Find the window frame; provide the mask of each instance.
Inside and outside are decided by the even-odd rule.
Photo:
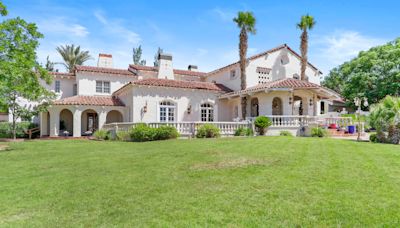
[[[232,69],[231,71],[230,69],[230,78],[231,80],[236,78],[236,69]]]
[[[56,80],[55,83],[55,89],[54,87],[55,93],[60,93],[61,91],[61,81],[60,80]]]
[[[158,116],[158,121],[163,123],[167,123],[176,122],[177,114],[177,108],[176,103],[168,100],[164,100],[158,103],[158,108],[157,112]]]
[[[96,93],[110,94],[111,92],[111,85],[110,81],[96,80],[96,84],[95,87]],[[108,86],[107,87],[104,85],[108,84]]]
[[[214,111],[214,105],[210,103],[202,103],[200,106],[200,121],[203,122],[214,122],[215,118],[214,117],[215,112]]]

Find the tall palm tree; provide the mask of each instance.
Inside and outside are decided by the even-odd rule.
[[[241,88],[242,90],[246,89],[247,85],[246,80],[246,68],[248,43],[248,33],[255,34],[256,32],[255,26],[256,20],[252,12],[244,12],[240,11],[237,16],[233,20],[237,24],[240,29],[239,42],[239,50],[241,78]],[[241,99],[242,119],[245,119],[246,117],[247,97],[243,96]]]
[[[300,23],[297,24],[297,28],[301,30],[302,30],[301,39],[301,43],[300,47],[301,53],[301,80],[306,80],[306,78],[305,73],[308,61],[307,53],[308,51],[308,30],[310,30],[315,26],[316,22],[313,17],[307,14],[307,15],[302,16],[301,19]]]
[[[64,61],[65,62],[60,64],[62,64],[66,67],[69,72],[72,73],[75,65],[81,65],[88,60],[92,58],[89,54],[89,51],[82,51],[80,50],[80,46],[75,47],[74,44],[70,45],[60,46],[56,48],[58,52],[62,57]]]

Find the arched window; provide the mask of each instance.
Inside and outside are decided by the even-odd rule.
[[[201,121],[206,122],[213,122],[214,120],[214,115],[213,106],[211,104],[207,103],[201,105]]]
[[[159,107],[159,121],[162,122],[175,122],[176,108],[175,104],[169,101],[161,101]]]

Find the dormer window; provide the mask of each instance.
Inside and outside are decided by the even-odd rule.
[[[236,70],[231,70],[230,73],[230,79],[234,79],[236,76]]]

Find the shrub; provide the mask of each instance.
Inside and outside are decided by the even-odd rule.
[[[156,129],[150,127],[146,125],[148,124],[140,123],[142,124],[138,124],[133,128],[132,128],[130,132],[130,136],[132,140],[138,142],[151,141],[155,140],[156,136]]]
[[[395,124],[389,126],[388,131],[388,133],[387,142],[393,144],[399,144],[400,140],[400,123],[396,125],[393,125]]]
[[[252,129],[250,128],[246,128],[240,127],[237,129],[236,130],[234,134],[234,136],[253,136],[254,134]]]
[[[156,133],[155,140],[160,140],[175,139],[179,137],[179,134],[176,128],[171,126],[162,126],[156,129]]]
[[[178,137],[179,135],[177,129],[171,126],[162,126],[158,128],[152,128],[147,125],[143,123],[139,124],[130,131],[130,137],[133,141],[140,142],[150,141],[161,140],[173,139]]]
[[[291,132],[287,131],[280,131],[280,136],[293,136],[293,134]]]
[[[16,137],[19,138],[25,138],[29,136],[26,134],[27,130],[33,128],[38,127],[37,124],[36,124],[29,122],[17,122],[16,125]],[[12,123],[6,122],[0,122],[0,138],[11,138],[13,137],[12,128]],[[39,133],[37,133],[33,135],[33,137],[38,136]]]
[[[313,128],[311,130],[311,136],[314,137],[326,137],[328,134],[327,130],[323,128],[317,127]]]
[[[220,136],[220,132],[219,128],[211,124],[203,124],[198,130],[196,136],[198,138],[216,138]]]
[[[111,138],[110,135],[110,133],[106,130],[102,129],[98,129],[100,130],[95,131],[93,135],[96,139],[101,140],[107,140]]]
[[[271,120],[267,117],[263,116],[258,116],[255,120],[255,122],[254,123],[257,128],[260,135],[264,135],[265,133],[265,129],[272,125],[272,124]]]
[[[118,131],[116,134],[116,140],[123,141],[129,141],[131,140],[130,133],[131,132],[125,131]]]
[[[376,133],[372,133],[371,135],[370,133],[369,140],[374,143],[378,143],[379,142],[377,136],[377,134]]]

